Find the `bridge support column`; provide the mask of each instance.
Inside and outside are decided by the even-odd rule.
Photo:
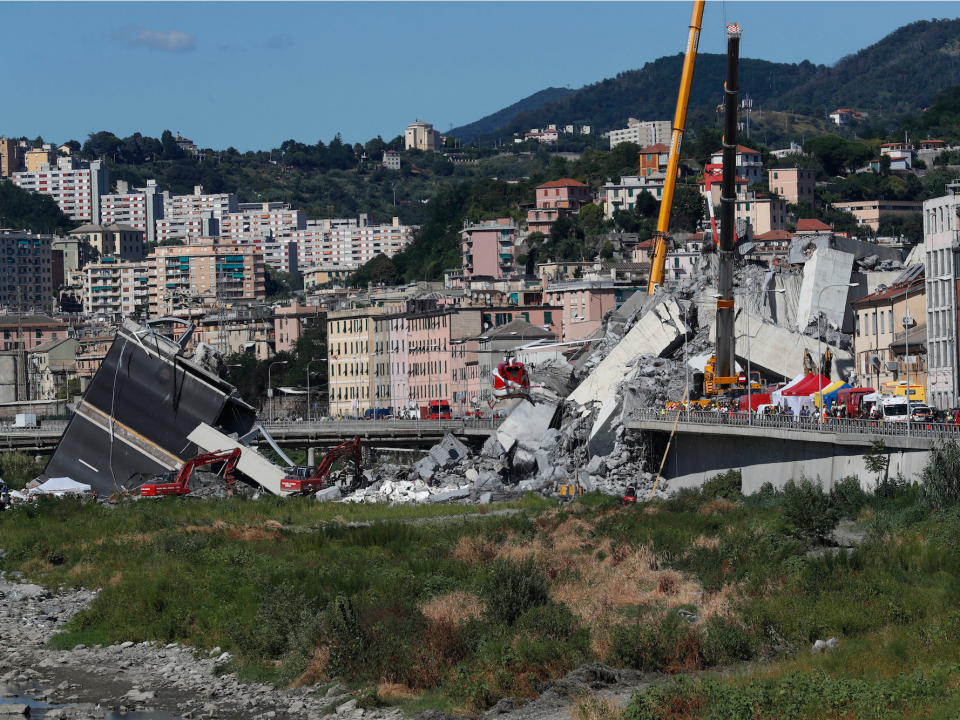
[[[315,458],[316,449],[313,447],[307,447],[307,456],[306,465],[311,467],[316,465]]]

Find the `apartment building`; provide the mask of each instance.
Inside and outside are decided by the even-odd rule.
[[[99,262],[87,264],[84,269],[83,308],[84,314],[106,316],[112,319],[126,317],[147,318],[150,304],[150,266],[145,262],[126,262],[112,258],[102,258]]]
[[[362,416],[366,410],[374,407],[373,358],[375,321],[381,319],[387,312],[387,308],[372,307],[331,312],[327,314],[327,343],[329,411],[331,415],[349,417]]]
[[[383,153],[382,163],[385,168],[393,170],[400,170],[401,164],[401,160],[400,153],[394,150],[388,150]]]
[[[815,178],[813,170],[791,167],[778,166],[770,170],[768,176],[768,184],[770,191],[777,194],[787,203],[796,204],[800,202],[814,203]]]
[[[858,225],[871,227],[875,231],[879,230],[881,215],[888,214],[918,213],[923,211],[923,204],[919,201],[875,200],[862,200],[858,201],[835,202],[831,204],[834,209],[852,213],[856,217]]]
[[[70,236],[88,244],[102,258],[110,256],[129,261],[139,261],[145,259],[144,231],[128,225],[113,224],[109,225],[85,224],[70,232]]]
[[[159,189],[155,180],[148,180],[145,188],[131,190],[125,181],[117,181],[117,193],[102,195],[101,200],[101,213],[100,222],[104,225],[127,225],[143,232],[146,243],[157,243],[157,222],[164,218],[164,195]]]
[[[150,257],[150,316],[157,317],[161,314],[171,314],[178,309],[193,307],[214,307],[217,303],[240,304],[261,301],[266,298],[263,254],[254,247],[222,243],[219,238],[203,238],[186,245],[157,247]]]
[[[902,345],[906,329],[902,321],[908,317],[913,319],[911,329],[926,320],[926,288],[923,265],[907,267],[889,286],[882,286],[870,294],[851,302],[855,320],[854,348],[856,371],[862,379],[862,383],[882,391],[884,384],[906,381],[908,363],[911,383],[924,385],[926,372],[924,347],[918,344],[911,349],[908,356],[898,351],[897,342]]]
[[[401,225],[398,217],[393,217],[390,224],[374,224],[374,220],[366,214],[361,214],[358,219],[327,219],[306,221],[306,229],[291,233],[290,239],[298,243],[298,266],[359,266],[381,254],[392,257],[412,241],[416,226]]]
[[[601,327],[603,318],[608,312],[620,307],[639,287],[610,281],[598,281],[584,282],[572,281],[549,285],[544,292],[544,301],[549,305],[559,310],[563,341],[579,340],[588,337]]]
[[[53,311],[54,295],[54,274],[52,248],[53,237],[3,229],[0,233],[0,307],[20,307],[22,311],[48,313]],[[62,278],[62,269],[58,274]]]
[[[501,218],[496,220],[465,224],[461,232],[462,246],[462,268],[464,280],[469,281],[479,278],[497,280],[501,280],[523,272],[523,268],[516,268],[516,245],[517,225],[511,218]]]
[[[109,183],[108,172],[99,160],[82,163],[71,157],[61,157],[56,159],[56,164],[44,165],[40,170],[12,173],[11,179],[15,185],[29,191],[49,195],[54,198],[61,210],[76,222],[100,223],[101,197],[109,192]]]
[[[406,128],[405,135],[405,150],[415,149],[414,148],[426,151],[431,151],[440,149],[442,145],[440,133],[434,129],[433,124],[418,120]]]
[[[750,184],[762,182],[762,154],[755,150],[738,144],[736,151],[736,176],[744,179]],[[723,152],[719,151],[711,155],[711,164],[722,167],[723,157]]]
[[[611,149],[624,142],[631,142],[643,147],[654,145],[661,143],[665,144],[671,142],[672,122],[668,120],[656,121],[646,121],[642,122],[634,118],[628,118],[628,128],[610,131],[610,145]]]
[[[666,145],[662,143],[658,143],[641,148],[639,155],[640,176],[650,176],[656,173],[666,173],[668,163],[670,148]]]
[[[81,335],[77,337],[79,345],[76,355],[76,374],[81,380],[81,388],[85,390],[85,383],[95,376],[112,345],[115,338],[115,327],[90,327],[84,329]]]
[[[238,205],[238,210],[219,216],[220,236],[242,244],[258,243],[264,238],[291,238],[296,231],[306,229],[306,213],[301,210],[293,210],[289,204],[277,202],[243,203]]]
[[[2,137],[0,140],[0,177],[5,178],[9,178],[13,173],[20,172],[23,167],[24,157],[23,148],[21,148],[18,141],[13,139]]]
[[[35,400],[55,400],[58,393],[76,373],[76,355],[79,344],[77,340],[71,337],[46,342],[29,350],[29,370],[28,375],[29,385],[28,398]]]
[[[928,403],[940,408],[957,407],[960,390],[960,365],[958,361],[958,295],[960,291],[960,271],[957,253],[960,241],[960,182],[946,186],[946,196],[922,202],[923,216],[926,288],[926,320],[928,363]]]
[[[72,336],[74,332],[69,323],[42,314],[38,315],[27,314],[20,316],[16,314],[0,315],[0,335],[2,335],[3,350],[32,349],[52,340],[56,340]]]
[[[349,265],[341,266],[330,263],[311,266],[302,269],[302,273],[304,280],[304,286],[306,290],[327,284],[331,282],[335,283],[344,281],[357,270],[360,266]]]
[[[608,182],[603,185],[605,217],[609,220],[617,210],[622,210],[632,211],[641,192],[648,192],[659,201],[662,197],[665,176],[661,173],[648,175],[620,177],[619,183]]]
[[[548,234],[554,222],[560,217],[577,213],[581,206],[592,202],[589,186],[568,178],[543,184],[536,188],[536,209],[528,210],[527,219],[529,232],[539,231]]]

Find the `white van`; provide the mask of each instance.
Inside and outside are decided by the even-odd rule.
[[[908,400],[905,396],[891,395],[883,395],[878,401],[877,405],[880,411],[882,420],[896,422],[906,422],[908,418],[909,408],[909,404]]]

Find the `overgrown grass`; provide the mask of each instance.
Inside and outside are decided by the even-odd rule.
[[[510,506],[519,512],[506,515],[465,506],[321,505],[308,500],[144,501],[110,510],[54,499],[0,516],[0,545],[9,551],[1,565],[46,583],[102,588],[97,598],[53,643],[57,647],[128,640],[180,641],[205,649],[218,645],[235,653],[234,667],[244,679],[305,685],[345,682],[365,704],[393,703],[411,711],[428,708],[460,713],[481,711],[504,697],[530,697],[540,683],[591,660],[670,675],[757,660],[771,661],[723,679],[671,683],[638,696],[623,719],[710,717],[935,717],[956,706],[960,637],[960,506],[930,500],[913,485],[893,478],[867,493],[854,478],[826,490],[812,479],[742,497],[738,473],[727,473],[696,492],[625,508],[597,493],[563,507],[531,495]],[[867,540],[854,550],[831,547],[830,531],[841,518],[857,521]],[[606,704],[580,703],[576,715],[611,720],[620,712]],[[812,642],[837,637],[841,647],[828,655],[810,655]]]

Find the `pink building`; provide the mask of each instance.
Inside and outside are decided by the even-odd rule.
[[[516,225],[509,217],[500,219],[465,225],[462,231],[462,263],[464,280],[469,281],[477,278],[499,280],[513,276],[518,271],[515,265]]]
[[[294,301],[290,306],[275,308],[274,326],[275,352],[293,351],[305,328],[317,323],[325,323],[325,315],[318,306],[304,305]]]
[[[41,315],[25,315],[20,318],[16,315],[0,316],[0,331],[3,335],[3,350],[17,350],[18,323],[21,323],[23,349],[31,349],[49,341],[68,338],[75,335],[71,324]]]
[[[552,306],[557,306],[561,309],[562,337],[563,341],[579,340],[588,337],[601,327],[603,317],[610,311],[615,309],[640,288],[633,286],[626,286],[605,281],[603,282],[571,282],[554,285],[545,289],[545,299]]]
[[[536,209],[528,211],[527,221],[530,232],[539,231],[549,235],[551,226],[560,217],[578,212],[581,206],[592,202],[589,186],[571,179],[562,179],[536,187]]]

